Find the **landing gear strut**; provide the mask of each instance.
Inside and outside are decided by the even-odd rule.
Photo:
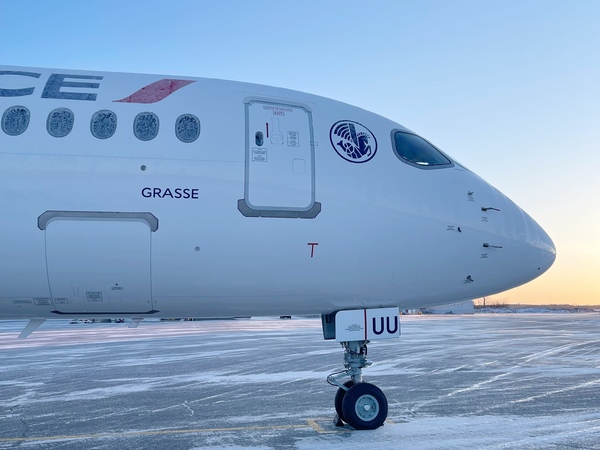
[[[344,421],[357,430],[372,430],[382,426],[387,417],[388,409],[387,399],[383,393],[377,386],[362,381],[362,369],[373,364],[366,358],[368,341],[346,341],[341,343],[344,349],[344,371],[332,374],[327,377],[328,383],[338,387],[335,398],[336,415],[334,422],[336,426],[343,426]],[[342,384],[338,379],[350,375],[350,380]]]
[[[399,309],[396,307],[384,308],[353,310],[344,310],[322,315],[323,334],[325,339],[334,339],[340,343],[344,349],[344,364],[345,370],[331,374],[327,378],[328,383],[338,387],[335,397],[335,405],[336,415],[334,421],[335,426],[343,426],[344,422],[358,430],[370,430],[375,429],[383,425],[387,417],[388,411],[388,402],[382,391],[373,384],[362,382],[362,369],[373,364],[367,358],[367,344],[372,340],[400,338],[400,328]],[[350,380],[343,383],[339,379],[350,376]]]

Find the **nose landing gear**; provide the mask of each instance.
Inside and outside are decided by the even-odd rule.
[[[381,390],[377,386],[362,381],[362,369],[373,364],[366,358],[368,341],[348,341],[341,343],[344,348],[344,365],[346,370],[332,374],[327,379],[328,383],[338,387],[334,401],[336,412],[334,424],[342,427],[344,422],[358,430],[372,430],[382,426],[387,417],[388,409],[387,399]],[[338,379],[350,375],[350,380],[342,384]]]
[[[331,374],[327,378],[328,383],[338,387],[335,397],[335,406],[336,414],[334,420],[335,426],[343,426],[344,422],[358,430],[370,430],[375,429],[383,425],[387,417],[388,411],[388,402],[382,391],[375,385],[363,382],[362,377],[362,369],[373,364],[367,358],[367,344],[372,340],[400,338],[400,328],[399,307],[382,308],[355,310],[344,310],[322,315],[323,334],[325,339],[334,339],[342,344],[344,351],[344,364],[345,370]],[[351,378],[343,384],[339,379],[347,376]]]

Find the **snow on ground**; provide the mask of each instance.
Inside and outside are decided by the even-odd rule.
[[[69,324],[64,321],[49,322],[25,341],[15,339],[24,325],[23,321],[0,322],[0,448],[71,449],[156,448],[183,449],[412,449],[600,449],[600,314],[478,314],[467,316],[403,316],[401,340],[374,342],[368,347],[373,366],[365,370],[365,379],[382,387],[389,400],[389,422],[379,430],[361,432],[332,426],[334,389],[325,382],[326,375],[341,368],[341,347],[333,341],[323,341],[318,319],[281,320],[264,318],[240,321],[149,323],[132,330],[121,324]]]
[[[478,307],[475,311],[476,313],[491,314],[506,313],[535,314],[541,313],[550,314],[592,313],[599,312],[592,308],[565,306],[566,307],[552,306],[545,307],[539,306],[524,306],[512,305],[510,306],[502,306]]]

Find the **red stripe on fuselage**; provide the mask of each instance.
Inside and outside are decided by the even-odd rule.
[[[194,80],[162,79],[146,86],[140,89],[129,96],[113,102],[140,103],[155,103],[162,100],[181,88],[186,86],[189,84],[194,82]]]

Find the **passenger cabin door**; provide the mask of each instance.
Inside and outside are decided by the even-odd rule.
[[[246,141],[245,186],[244,199],[237,204],[240,210],[245,216],[279,217],[296,217],[313,218],[320,212],[320,204],[315,202],[315,168],[313,132],[311,111],[304,106],[258,100],[250,100],[245,103],[246,123]]]

